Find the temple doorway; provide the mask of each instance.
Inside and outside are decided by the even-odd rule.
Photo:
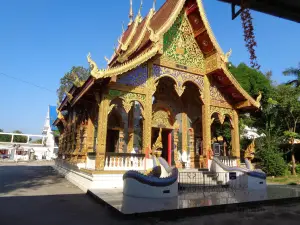
[[[228,116],[223,117],[216,113],[215,112],[212,116],[211,132],[212,142],[212,149],[214,153],[215,156],[231,156],[232,154],[232,142],[231,144],[232,136],[232,127],[230,119]]]
[[[174,160],[172,158],[172,131],[171,129],[159,128],[152,128],[152,137],[151,144],[153,147],[152,151],[156,150],[153,148],[159,147],[157,146],[161,147],[161,157],[163,158],[171,165]]]
[[[107,132],[106,148],[106,152],[118,152],[119,135],[119,130],[113,130],[109,129]]]

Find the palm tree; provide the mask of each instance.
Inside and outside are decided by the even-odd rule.
[[[287,69],[282,73],[286,76],[293,76],[297,79],[292,80],[286,83],[292,85],[293,85],[297,87],[299,87],[300,85],[300,64],[299,62],[298,68],[294,68],[292,67]]]

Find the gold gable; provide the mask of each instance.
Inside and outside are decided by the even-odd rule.
[[[194,37],[192,29],[188,20],[185,15],[184,11],[182,11],[171,28],[169,30],[164,36],[163,40],[164,44],[164,53],[161,57],[160,60],[162,64],[172,64],[179,65],[192,72],[200,74],[205,74],[205,61],[204,56],[199,47]]]

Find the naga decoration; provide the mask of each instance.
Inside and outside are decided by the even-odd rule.
[[[160,152],[162,148],[163,150],[162,137],[162,128],[160,128],[159,135],[156,141],[153,146],[153,148],[155,152],[155,154],[159,154],[159,150]]]
[[[73,85],[77,87],[77,88],[82,87],[85,82],[82,80],[81,81],[77,75],[75,75],[76,77],[74,81],[73,80]]]
[[[260,66],[257,61],[257,57],[255,52],[255,48],[257,45],[257,43],[255,39],[253,23],[252,22],[253,19],[251,15],[250,10],[249,8],[245,7],[245,3],[244,5],[243,3],[242,8],[244,8],[241,13],[242,25],[243,25],[244,33],[244,39],[246,43],[246,47],[247,47],[250,54],[250,63],[252,67],[253,68],[259,70],[260,68]]]
[[[91,75],[94,77],[97,77],[97,75],[96,75],[99,71],[99,69],[96,63],[94,63],[96,62],[92,60],[90,52],[87,56],[87,59],[90,66],[91,71]]]
[[[262,93],[263,92],[259,91],[259,94],[256,100],[256,102],[260,104],[262,97]]]
[[[250,165],[248,166],[252,167],[248,169],[253,169],[253,164],[252,166],[251,161],[254,159],[255,155],[255,139],[253,139],[253,140],[250,145],[249,145],[245,151],[244,156],[245,160],[249,160],[248,161]]]
[[[68,99],[68,102],[71,102],[73,98],[72,94],[68,93],[70,92],[65,92],[66,95]]]

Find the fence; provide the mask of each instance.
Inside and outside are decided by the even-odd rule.
[[[179,189],[180,192],[191,192],[205,189],[214,190],[223,190],[234,189],[234,190],[247,188],[248,185],[247,180],[247,176],[233,172],[218,172],[216,173],[212,172],[208,172],[197,171],[193,172],[180,172],[178,177]]]

